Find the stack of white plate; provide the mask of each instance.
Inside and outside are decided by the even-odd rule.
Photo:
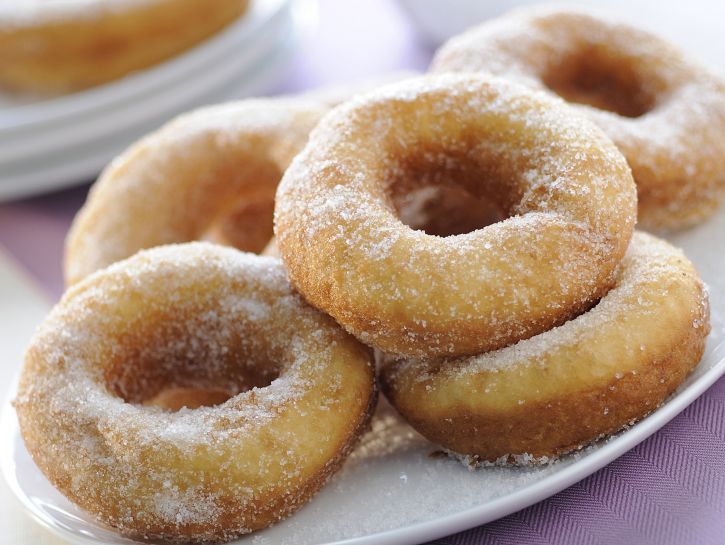
[[[293,10],[293,0],[253,0],[247,14],[215,36],[178,57],[110,84],[70,95],[36,102],[0,95],[0,200],[14,198],[92,180],[111,158],[140,136],[179,113],[200,105],[238,97],[261,94],[277,81],[287,63],[299,30],[299,10]]]

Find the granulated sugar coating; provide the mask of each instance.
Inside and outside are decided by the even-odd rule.
[[[125,534],[138,538],[160,538],[173,541],[224,541],[265,526],[295,510],[311,496],[341,464],[367,425],[376,399],[371,352],[292,292],[280,262],[201,242],[147,250],[95,274],[71,288],[40,327],[27,353],[15,404],[27,450],[51,482],[72,501]],[[167,388],[214,389],[228,393],[229,399],[217,406],[171,411],[142,405]]]
[[[629,242],[636,215],[635,187],[625,160],[603,133],[587,120],[566,109],[561,100],[500,79],[473,75],[446,75],[409,80],[357,98],[335,109],[315,128],[305,149],[291,164],[278,188],[275,227],[279,248],[294,285],[310,303],[328,313],[363,342],[387,352],[418,357],[468,355],[505,346],[555,326],[592,305],[611,285],[612,275]],[[502,209],[507,219],[469,233],[446,237],[432,236],[402,224],[395,210],[396,197],[424,186],[458,186],[473,196],[488,198]]]
[[[695,225],[712,214],[722,200],[725,189],[725,79],[658,37],[605,15],[575,7],[547,7],[517,9],[508,15],[485,23],[453,38],[438,50],[430,68],[436,72],[484,72],[498,75],[564,98],[578,111],[599,125],[623,153],[632,169],[638,190],[640,226],[645,228],[674,229]]]
[[[708,296],[696,270],[683,254],[665,242],[643,233],[636,233],[619,269],[613,287],[592,309],[558,327],[505,348],[469,358],[441,360],[389,359],[382,364],[381,381],[383,390],[399,412],[424,436],[452,451],[469,456],[470,463],[541,463],[616,431],[651,412],[681,383],[701,359],[710,328]]]
[[[94,186],[86,203],[74,220],[66,241],[65,272],[66,284],[71,285],[93,272],[140,250],[160,245],[201,239],[218,228],[226,240],[245,250],[260,250],[272,234],[272,210],[275,191],[284,170],[294,155],[303,147],[312,128],[329,108],[319,103],[297,99],[254,99],[207,107],[182,115],[138,141],[111,163]],[[254,236],[255,222],[262,223],[261,240]],[[250,210],[239,209],[239,204],[252,205]],[[231,215],[236,225],[224,223]],[[238,215],[254,213],[252,219]]]

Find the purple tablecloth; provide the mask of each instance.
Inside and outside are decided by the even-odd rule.
[[[658,544],[725,544],[725,457],[721,454],[725,448],[725,382],[723,378],[693,405],[654,436],[592,476],[547,500],[500,520],[435,542],[439,544]],[[296,54],[288,78],[277,88],[279,92],[297,91],[350,80],[398,69],[425,69],[432,52],[417,39],[405,17],[391,1],[380,0],[354,3],[325,0],[320,2],[320,20],[316,31],[307,36]],[[18,259],[54,300],[62,291],[61,264],[63,239],[73,216],[84,200],[88,186],[44,196],[0,205],[0,244]]]

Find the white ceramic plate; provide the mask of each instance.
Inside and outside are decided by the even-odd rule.
[[[147,69],[132,74],[120,80],[84,91],[55,98],[36,101],[0,94],[0,136],[17,129],[45,125],[89,112],[106,109],[120,102],[131,100],[138,96],[196,74],[206,66],[229,54],[232,49],[242,42],[248,45],[260,36],[268,25],[272,24],[290,8],[291,0],[253,0],[248,13],[208,40],[171,59]]]
[[[108,161],[140,136],[157,127],[178,113],[205,104],[263,93],[281,77],[289,59],[302,19],[299,7],[290,0],[255,0],[248,18],[237,22],[218,36],[179,57],[153,68],[99,88],[54,100],[23,106],[0,108],[0,200],[20,197],[88,181],[93,178]]]
[[[192,84],[188,86],[172,100],[165,94],[154,97],[144,104],[154,113],[137,119],[131,126],[106,135],[74,143],[22,162],[0,165],[0,200],[33,194],[89,181],[115,156],[141,135],[158,127],[177,112],[193,108],[201,93],[207,103],[214,103],[234,97],[250,96],[262,94],[278,79],[287,65],[297,35],[293,29],[287,29],[287,35],[283,41],[277,44],[244,73],[240,75],[224,65],[205,73],[204,83],[214,79],[217,85],[211,91],[205,84],[201,90]],[[106,122],[97,119],[95,123]]]
[[[123,97],[119,92],[117,102],[104,108],[89,108],[58,119],[51,123],[27,126],[5,134],[0,133],[0,166],[4,171],[15,165],[25,166],[49,153],[56,153],[72,146],[89,142],[116,134],[160,115],[178,111],[191,102],[206,99],[208,94],[234,77],[247,76],[256,69],[261,60],[275,50],[290,34],[291,19],[288,11],[286,18],[278,17],[263,28],[264,32],[255,41],[253,47],[246,44],[246,40],[229,40],[228,48],[220,58],[199,67],[195,70],[145,92]],[[4,114],[0,111],[0,120]]]
[[[176,113],[193,108],[199,95],[192,93],[183,102],[174,101],[171,110],[165,94],[148,103],[158,105],[153,115],[139,120],[130,127],[106,136],[79,142],[28,160],[21,163],[2,165],[2,176],[0,180],[0,200],[32,195],[44,191],[60,188],[90,181],[115,156],[141,135],[157,128]],[[224,74],[224,67],[219,72],[207,72],[207,77],[222,75],[221,87],[211,90],[205,89],[204,96],[206,102],[214,103],[234,97],[249,96],[261,94],[278,79],[291,53],[291,43],[286,39],[267,57],[250,73],[243,74],[241,78],[232,74]],[[194,90],[194,86],[185,87],[184,96]]]
[[[522,469],[488,468],[471,472],[455,461],[428,457],[435,448],[403,423],[385,403],[381,403],[371,431],[340,472],[311,502],[289,518],[266,530],[243,538],[236,543],[253,545],[339,543],[350,545],[411,544],[433,539],[497,519],[541,500],[582,479],[632,448],[664,425],[706,390],[725,370],[725,255],[720,247],[725,229],[725,209],[705,225],[670,239],[682,247],[694,262],[710,289],[713,328],[703,360],[686,382],[660,409],[630,429],[549,466]],[[7,404],[0,423],[0,465],[10,487],[27,510],[38,522],[65,539],[76,544],[113,544],[132,543],[99,525],[59,494],[45,479],[29,457],[20,438],[14,411]]]

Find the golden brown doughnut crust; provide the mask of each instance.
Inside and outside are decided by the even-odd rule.
[[[80,2],[78,7],[69,6],[65,12],[48,2],[48,15],[36,8],[22,6],[23,0],[16,0],[19,12],[36,10],[40,12],[23,17],[10,12],[13,6],[8,6],[5,13],[0,12],[0,86],[13,91],[35,93],[44,95],[66,93],[102,84],[122,77],[133,71],[144,69],[176,55],[213,35],[242,15],[247,10],[248,0],[146,0]]]
[[[87,201],[75,219],[66,240],[65,257],[65,276],[67,285],[71,285],[91,273],[140,250],[164,244],[191,241],[207,237],[238,245],[244,250],[259,251],[271,236],[272,222],[271,208],[277,185],[287,164],[304,145],[312,128],[327,110],[327,106],[300,100],[255,99],[203,108],[181,116],[137,142],[108,166],[92,189]],[[218,234],[219,222],[228,222],[222,229],[223,237]]]
[[[25,445],[40,469],[63,494],[103,522],[132,537],[187,542],[219,542],[266,526],[300,507],[342,463],[369,421],[376,399],[371,352],[341,330],[331,319],[310,307],[291,291],[281,262],[204,242],[153,248],[99,272],[70,288],[40,327],[27,352],[15,404]],[[168,407],[191,397],[190,405],[219,400],[219,391],[230,398],[215,406],[170,411],[146,406],[149,402]]]
[[[483,24],[453,38],[438,50],[430,67],[433,72],[482,71],[506,77],[562,97],[603,129],[627,158],[637,184],[640,226],[650,229],[677,229],[697,224],[709,216],[718,206],[725,190],[725,80],[658,37],[623,23],[568,8],[531,8],[516,10],[506,16]]]
[[[654,410],[678,387],[702,357],[706,337],[710,330],[708,296],[693,266],[680,251],[648,234],[636,233],[620,268],[615,287],[591,310],[558,327],[498,351],[459,360],[407,360],[388,358],[381,371],[381,386],[389,400],[413,427],[437,444],[476,461],[504,463],[540,462],[581,447],[603,435],[611,434]]]
[[[305,149],[293,160],[278,188],[274,222],[277,243],[293,284],[311,304],[325,311],[365,343],[388,352],[410,356],[463,355],[498,348],[544,331],[592,305],[608,289],[615,269],[629,242],[636,214],[635,188],[624,158],[598,128],[567,109],[563,102],[501,79],[474,75],[448,75],[411,80],[359,97],[335,109],[315,128]],[[495,203],[508,219],[462,235],[439,237],[409,228],[398,217],[394,194],[449,184]]]

